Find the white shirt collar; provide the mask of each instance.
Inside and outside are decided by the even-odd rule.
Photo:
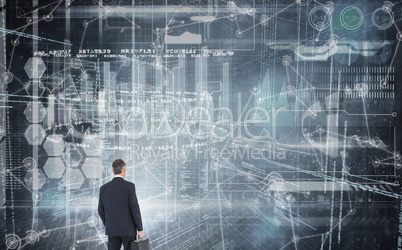
[[[114,175],[114,177],[120,177],[124,179],[124,177],[120,175]]]

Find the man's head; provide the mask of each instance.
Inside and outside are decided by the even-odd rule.
[[[126,165],[124,161],[120,159],[118,159],[114,161],[112,165],[113,171],[115,175],[123,175],[121,176],[125,177],[126,171],[125,166],[126,168]]]

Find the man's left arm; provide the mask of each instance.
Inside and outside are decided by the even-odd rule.
[[[135,186],[134,184],[130,186],[129,191],[129,204],[131,213],[134,219],[135,224],[138,232],[143,230],[140,209],[135,191]]]

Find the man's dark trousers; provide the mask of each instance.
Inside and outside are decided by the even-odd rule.
[[[130,245],[135,239],[136,241],[136,236],[108,236],[108,249],[111,250],[120,250],[121,245],[123,242],[124,250],[129,250],[131,249]]]

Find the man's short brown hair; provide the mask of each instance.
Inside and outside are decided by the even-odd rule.
[[[126,165],[124,161],[120,159],[116,159],[113,163],[112,166],[114,174],[121,174],[123,169]]]

